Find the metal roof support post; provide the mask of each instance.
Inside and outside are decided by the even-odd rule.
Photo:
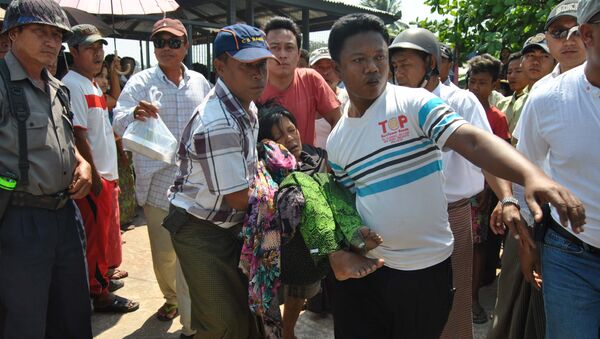
[[[151,67],[150,60],[150,40],[147,40],[146,43],[146,68],[150,68]]]
[[[310,35],[309,18],[309,9],[307,8],[302,8],[302,28],[301,26],[303,40],[302,41],[302,48],[308,50],[309,50],[310,46],[310,40],[309,33]]]
[[[141,70],[143,70],[145,69],[144,64],[143,47],[142,40],[139,40],[140,56],[140,66]]]
[[[227,8],[228,12],[227,17],[227,25],[231,25],[235,24],[236,20],[236,0],[228,0],[228,4]]]
[[[189,48],[184,60],[184,65],[185,63],[186,67],[191,68],[191,65],[193,61],[192,53],[193,41],[193,26],[189,23],[187,26],[187,34],[188,38]]]
[[[212,44],[208,43],[206,45],[206,50],[207,60],[206,64],[209,71],[210,72],[214,71],[212,70],[212,66],[211,45]],[[210,82],[210,79],[206,79],[209,80]]]
[[[246,17],[246,23],[251,26],[254,26],[254,1],[252,0],[246,0],[246,11],[245,9]]]

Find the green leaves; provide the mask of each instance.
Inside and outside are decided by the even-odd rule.
[[[513,51],[519,50],[526,39],[535,33],[542,32],[547,16],[552,8],[559,3],[559,0],[538,0],[534,1],[506,0],[425,0],[425,4],[431,6],[431,11],[452,17],[440,20],[417,19],[417,25],[428,29],[438,34],[441,41],[459,47],[459,60],[465,61],[466,56],[473,53],[489,53],[497,56],[504,45]]]

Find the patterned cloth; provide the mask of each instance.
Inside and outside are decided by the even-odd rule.
[[[119,198],[120,220],[120,225],[124,225],[132,222],[134,217],[136,216],[136,206],[137,206],[134,187],[135,183],[132,165],[131,164],[131,152],[126,151],[125,155],[128,159],[123,159],[119,156],[118,170],[119,174],[119,183],[120,191]]]
[[[114,117],[113,128],[116,134],[122,136],[128,125],[134,121],[133,110],[141,100],[150,101],[149,90],[154,85],[163,94],[160,100],[160,116],[175,138],[180,141],[182,132],[195,109],[202,101],[210,89],[210,83],[199,73],[189,70],[182,64],[183,72],[183,80],[177,85],[170,81],[159,66],[151,68],[135,74],[129,79],[124,87],[114,110]],[[134,153],[133,160],[136,177],[135,192],[139,205],[148,204],[168,211],[168,204],[167,193],[169,188],[173,183],[176,176],[177,166],[167,164],[161,161],[150,159],[140,154]]]
[[[275,197],[278,187],[266,168],[275,173],[283,175],[296,167],[295,158],[284,147],[270,141],[258,145],[264,160],[260,160],[257,164],[257,171],[253,182],[250,187],[251,195],[249,199],[249,211],[246,215],[242,229],[243,244],[239,266],[248,277],[249,308],[263,317],[266,338],[281,338],[281,317],[277,292],[281,284],[280,279],[280,258],[281,230],[276,223],[272,223],[275,213]]]

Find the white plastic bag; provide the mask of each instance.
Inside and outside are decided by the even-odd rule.
[[[148,118],[144,121],[136,120],[128,126],[122,137],[125,148],[129,150],[143,155],[152,159],[159,160],[170,164],[174,164],[176,150],[178,142],[160,117],[156,118]],[[149,91],[151,101],[153,105],[160,107],[160,100],[162,93],[153,85]]]

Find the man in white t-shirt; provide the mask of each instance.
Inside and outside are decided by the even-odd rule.
[[[80,153],[92,165],[92,192],[85,198],[76,201],[83,216],[87,240],[86,253],[91,294],[96,312],[126,313],[139,309],[139,303],[115,295],[108,291],[110,279],[108,275],[109,254],[109,243],[110,233],[115,231],[120,233],[118,195],[119,190],[118,183],[117,155],[113,132],[108,115],[107,105],[102,92],[93,79],[101,71],[104,55],[103,46],[107,43],[94,25],[84,24],[72,27],[73,35],[68,42],[73,59],[72,69],[63,79],[64,84],[69,88],[73,113],[75,141]],[[118,239],[120,250],[120,235]]]
[[[583,0],[579,2],[577,14],[580,34],[586,49],[587,63],[563,74],[532,92],[524,108],[522,118],[522,130],[517,149],[539,165],[548,159],[550,176],[577,194],[585,206],[587,217],[585,228],[574,225],[565,228],[566,221],[553,207],[551,216],[545,220],[546,231],[542,248],[541,273],[536,261],[521,261],[523,271],[529,281],[534,281],[534,270],[542,274],[545,312],[546,316],[546,338],[594,338],[598,336],[600,327],[600,210],[600,192],[598,188],[600,160],[600,153],[590,148],[600,143],[600,1]]]
[[[484,177],[481,170],[454,151],[443,152],[443,172],[446,179],[444,189],[448,203],[448,216],[455,243],[452,256],[453,283],[456,290],[452,309],[442,337],[472,339],[473,333],[471,309],[471,292],[473,251],[470,198],[481,192],[484,187]],[[421,86],[439,97],[469,123],[491,133],[491,128],[488,122],[483,107],[472,92],[442,84],[439,73],[442,62],[441,48],[438,40],[432,32],[422,28],[413,28],[404,31],[397,36],[389,47],[390,59],[397,85],[416,88]]]
[[[447,319],[452,302],[452,272],[449,259],[453,248],[453,239],[448,220],[441,151],[446,148],[454,150],[485,170],[513,181],[524,183],[533,209],[540,212],[534,198],[576,208],[579,214],[571,220],[576,225],[582,225],[584,212],[578,200],[568,191],[551,180],[504,141],[469,124],[440,99],[425,90],[399,87],[387,83],[389,70],[388,35],[383,22],[375,16],[361,13],[344,16],[333,25],[329,38],[329,50],[341,79],[345,83],[350,99],[339,122],[332,131],[327,143],[330,164],[338,181],[356,193],[356,206],[364,222],[384,238],[384,243],[366,255],[385,260],[385,266],[362,278],[337,281],[334,297],[334,323],[336,336],[346,338],[439,338]]]

